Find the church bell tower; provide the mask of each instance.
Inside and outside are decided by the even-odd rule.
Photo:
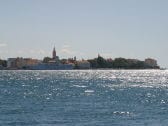
[[[53,57],[51,58],[56,59],[56,53],[55,46],[52,53],[52,55]]]

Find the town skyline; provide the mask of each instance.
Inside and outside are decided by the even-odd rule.
[[[54,46],[54,44],[58,55],[62,58],[74,57],[75,56],[79,59],[88,59],[96,57],[99,54],[106,58],[115,58],[120,57],[143,60],[149,57],[156,59],[161,67],[168,67],[168,60],[166,57],[166,53],[168,49],[168,43],[167,32],[168,26],[167,22],[168,18],[167,14],[168,10],[167,6],[168,1],[164,0],[161,1],[157,0],[148,0],[136,1],[130,0],[126,1],[122,0],[118,1],[110,0],[104,0],[80,1],[74,0],[70,1],[66,0],[56,1],[48,1],[42,0],[38,1],[28,0],[30,1],[20,0],[16,0],[12,1],[7,0],[3,1],[0,1],[0,34],[0,58],[5,59],[13,57],[28,57],[40,59],[46,56],[51,56],[51,52]]]
[[[76,57],[76,56],[65,59],[63,57],[63,59],[58,56],[56,52],[55,46],[54,46],[51,57],[48,56],[43,58],[43,60],[33,59],[34,58],[17,57],[9,58],[6,60],[1,60],[0,58],[0,70],[63,70],[82,69],[163,69],[157,64],[157,60],[151,58],[147,58],[144,60],[143,61],[138,59],[126,59],[122,57],[117,58],[113,59],[111,58],[107,58],[107,59],[98,54],[98,56],[94,58],[85,60],[86,59],[78,60]]]
[[[1,60],[6,60],[10,58],[29,58],[33,59],[42,60],[46,57],[54,58],[53,57],[54,54],[56,58],[56,56],[57,56],[61,58],[61,59],[65,59],[72,58],[76,57],[76,55],[72,55],[68,57],[68,55],[65,57],[60,57],[60,54],[59,56],[57,49],[56,51],[55,44],[52,49],[53,50],[49,50],[51,51],[47,53],[45,52],[43,53],[42,49],[41,51],[41,55],[43,55],[42,57],[37,57],[33,56],[35,57],[27,56],[26,57],[24,56],[20,53],[22,55],[13,56],[15,57],[10,57],[2,58],[0,57]],[[94,58],[99,57],[99,56],[104,58],[105,59],[112,59],[112,60],[116,58],[120,58],[131,59],[144,60],[142,59],[137,59],[139,58],[134,57],[136,58],[126,57],[121,57],[123,56],[117,57],[111,57],[108,55],[109,56],[103,54],[97,53],[98,54],[94,56],[96,57],[91,57],[84,59],[86,58],[80,57],[79,56],[78,60],[86,60]],[[154,58],[152,57],[146,57],[143,59],[151,58]],[[39,53],[40,55],[40,50]],[[47,55],[44,54],[49,54]]]

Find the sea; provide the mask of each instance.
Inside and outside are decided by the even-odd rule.
[[[12,70],[0,70],[0,126],[168,126],[168,70],[54,70],[50,71]]]

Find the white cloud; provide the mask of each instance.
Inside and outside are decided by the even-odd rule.
[[[6,47],[8,45],[5,43],[0,43],[0,47]]]
[[[63,46],[60,52],[63,54],[70,55],[74,55],[75,53],[76,52],[72,50],[70,45],[63,45]]]
[[[63,48],[70,48],[71,46],[67,44],[65,44],[64,43]]]
[[[65,54],[71,55],[74,54],[74,51],[71,50],[66,48],[62,48],[64,49],[61,49],[61,52]]]
[[[36,51],[39,53],[37,54],[42,54],[42,55],[46,54],[46,51],[45,51],[41,49]]]

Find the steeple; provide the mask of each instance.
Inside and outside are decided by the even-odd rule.
[[[51,58],[56,59],[56,53],[55,46],[54,46],[52,54],[53,57]]]

